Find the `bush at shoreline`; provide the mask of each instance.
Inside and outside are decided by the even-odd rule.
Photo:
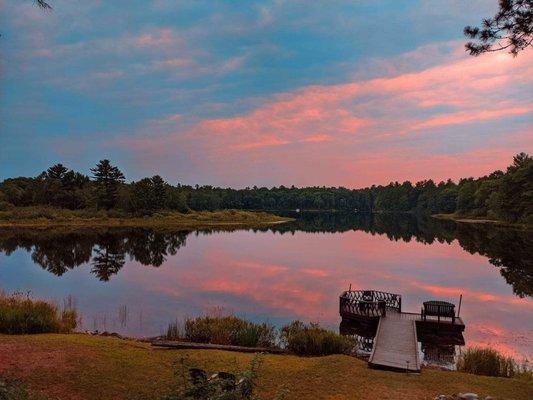
[[[233,316],[215,317],[205,316],[201,317],[187,319],[184,324],[184,333],[185,339],[192,342],[242,346],[249,347],[276,347],[277,332],[274,326],[266,323],[258,324]]]
[[[498,352],[496,349],[473,347],[465,350],[460,356],[457,363],[457,367],[458,371],[481,375],[511,378],[523,374],[531,374],[531,372],[524,368],[521,368],[511,357],[507,357]]]
[[[335,354],[350,354],[356,345],[354,341],[347,337],[325,329],[314,323],[306,324],[297,320],[285,326],[281,330],[281,336],[287,347],[290,351],[298,355],[321,356]]]
[[[300,321],[294,321],[278,330],[274,326],[265,323],[259,324],[248,321],[235,316],[204,316],[186,319],[182,326],[176,322],[169,324],[165,338],[169,340],[183,340],[196,343],[204,343],[250,347],[256,347],[275,348],[284,347],[294,354],[309,356],[318,356],[334,354],[350,354],[356,346],[355,342],[350,338],[325,329],[314,323],[306,324]]]
[[[26,334],[49,333],[68,333],[76,329],[78,316],[76,310],[70,309],[61,310],[55,305],[47,301],[32,299],[29,295],[17,293],[10,295],[6,295],[0,292],[0,333],[7,334]]]

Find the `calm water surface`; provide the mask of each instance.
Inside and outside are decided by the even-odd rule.
[[[519,359],[533,357],[533,245],[530,232],[475,225],[471,226],[427,218],[333,214],[302,214],[295,222],[261,230],[209,231],[199,232],[139,229],[104,229],[77,231],[4,230],[0,232],[0,288],[6,292],[31,291],[33,296],[51,299],[61,304],[69,297],[83,316],[83,329],[115,331],[126,335],[147,336],[162,334],[169,322],[189,316],[195,316],[217,308],[257,321],[268,321],[279,325],[297,318],[317,322],[338,330],[338,295],[351,284],[353,288],[382,290],[402,294],[403,310],[419,313],[422,302],[431,299],[442,299],[456,303],[463,293],[461,314],[467,326],[464,337],[467,345],[491,345]]]

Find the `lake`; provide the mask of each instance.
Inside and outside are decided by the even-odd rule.
[[[349,288],[372,289],[402,294],[403,310],[419,313],[423,301],[440,298],[457,304],[462,293],[461,316],[466,323],[465,338],[467,346],[489,345],[520,360],[533,357],[533,245],[531,232],[477,224],[459,224],[427,217],[328,213],[299,213],[295,222],[259,229],[193,231],[140,229],[43,230],[27,229],[3,229],[0,233],[0,290],[30,292],[32,296],[74,305],[82,314],[82,330],[112,331],[131,336],[154,336],[165,332],[169,322],[206,313],[233,313],[258,322],[267,321],[279,326],[294,319],[317,321],[330,328],[339,330],[338,295]]]

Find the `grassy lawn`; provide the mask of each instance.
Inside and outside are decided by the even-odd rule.
[[[206,228],[220,226],[226,227],[237,226],[247,226],[251,227],[285,222],[293,220],[290,218],[286,218],[263,212],[256,212],[237,210],[208,211],[183,213],[164,211],[148,217],[135,217],[111,211],[81,210],[75,210],[57,209],[45,207],[27,207],[25,208],[17,208],[7,211],[0,211],[0,227],[102,227],[175,227],[193,229]]]
[[[21,379],[32,392],[42,394],[54,399],[145,399],[156,400],[166,393],[173,382],[173,363],[182,357],[187,356],[191,365],[214,372],[219,371],[238,372],[247,368],[254,355],[211,350],[175,350],[153,349],[149,344],[106,337],[98,337],[80,334],[46,334],[27,336],[10,336],[0,335],[0,375]],[[369,369],[366,362],[347,356],[303,357],[280,355],[263,355],[259,375],[259,394],[262,399],[272,399],[282,386],[289,390],[288,399],[329,399],[333,400],[364,399],[432,399],[438,394],[452,394],[460,392],[475,392],[484,396],[490,395],[497,399],[532,399],[533,383],[525,380],[517,379],[483,377],[461,373],[426,369],[420,375],[389,372]]]

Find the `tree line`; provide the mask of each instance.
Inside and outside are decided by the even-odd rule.
[[[45,206],[72,209],[112,210],[133,215],[149,215],[166,210],[181,212],[228,209],[257,210],[329,210],[365,212],[394,212],[455,213],[466,216],[491,218],[516,223],[533,224],[533,158],[523,152],[514,157],[511,165],[504,171],[497,171],[479,178],[464,178],[456,182],[449,180],[436,183],[431,179],[412,183],[408,181],[356,189],[340,187],[255,187],[242,189],[224,188],[209,186],[171,185],[158,175],[126,183],[124,174],[108,160],[101,160],[91,171],[91,177],[67,168],[61,164],[54,165],[35,177],[9,178],[0,183],[0,210],[7,210],[12,207]]]

